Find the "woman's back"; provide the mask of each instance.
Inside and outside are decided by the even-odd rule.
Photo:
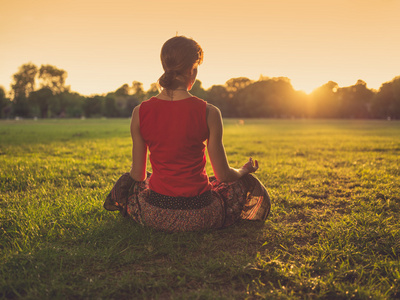
[[[190,231],[224,227],[229,226],[241,218],[251,220],[264,220],[268,214],[270,206],[268,193],[259,180],[250,174],[258,170],[258,163],[251,158],[239,170],[229,166],[222,140],[223,130],[223,121],[219,109],[198,98],[192,96],[189,92],[196,80],[197,70],[203,59],[203,52],[199,44],[192,39],[176,36],[164,43],[161,53],[161,60],[164,71],[158,82],[161,88],[160,94],[146,101],[134,108],[131,119],[132,153],[132,164],[130,172],[123,175],[118,179],[103,205],[107,210],[119,210],[139,223],[158,229],[168,231]],[[205,155],[206,141],[208,154],[215,176],[208,177],[205,170],[206,159]],[[150,157],[153,173],[146,172],[148,151],[150,151]]]
[[[154,97],[141,104],[139,112],[140,126],[140,132],[150,151],[150,161],[152,166],[153,172],[149,185],[150,189],[160,194],[170,196],[179,197],[177,196],[189,197],[198,196],[211,188],[205,169],[206,160],[205,153],[205,143],[208,138],[208,129],[206,115],[206,111],[207,103],[199,98],[193,97],[174,101],[162,100]]]

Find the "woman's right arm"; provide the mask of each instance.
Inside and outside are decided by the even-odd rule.
[[[133,144],[132,151],[132,164],[130,172],[130,176],[136,181],[144,181],[146,178],[147,151],[147,146],[141,135],[140,130],[140,125],[139,114],[140,104],[134,108],[132,113],[131,124],[131,135]]]
[[[214,174],[219,181],[224,182],[228,182],[235,181],[247,174],[255,172],[258,168],[258,163],[256,159],[253,164],[252,158],[242,167],[239,169],[230,168],[224,147],[223,142],[223,128],[222,117],[219,109],[209,103],[207,106],[208,111],[207,122],[209,129],[209,135],[208,144],[207,148],[211,163],[213,168]]]

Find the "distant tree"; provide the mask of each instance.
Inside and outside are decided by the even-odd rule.
[[[101,116],[103,112],[103,108],[105,100],[105,97],[97,95],[95,96],[86,98],[85,103],[84,101],[83,107],[84,113],[86,117],[97,117]]]
[[[4,117],[3,116],[3,110],[6,106],[7,105],[7,101],[6,94],[4,88],[0,86],[0,118]]]
[[[30,92],[34,91],[35,87],[35,83],[36,75],[38,71],[37,66],[31,63],[28,63],[23,65],[19,68],[18,72],[13,75],[13,81],[11,85],[13,96],[13,109],[14,115],[24,117],[28,117],[31,110],[27,98]]]
[[[6,100],[6,94],[5,90],[1,85],[0,87],[0,101],[4,100],[5,98]]]
[[[39,70],[39,78],[41,87],[50,89],[54,94],[58,94],[68,89],[69,88],[65,86],[65,81],[67,77],[67,73],[65,70],[59,69],[57,67],[50,65],[42,65]]]
[[[50,98],[49,106],[49,110],[48,117],[64,117],[67,115],[65,114],[66,108],[66,103],[62,101],[66,100],[65,99],[65,97],[63,97],[64,93],[67,93],[67,91],[65,92],[53,94],[53,97]]]
[[[137,81],[133,81],[132,85],[132,89],[134,97],[140,102],[142,102],[144,100],[145,94],[142,83]]]
[[[145,95],[145,99],[149,99],[150,98],[157,95],[159,93],[158,84],[156,83],[152,83],[150,86],[149,90],[147,90]]]
[[[229,94],[225,86],[221,85],[213,85],[212,87],[207,90],[207,94],[205,98],[209,103],[214,105],[218,107],[221,111],[223,117],[230,117],[234,116],[236,111],[235,107],[232,107],[229,102]]]
[[[11,111],[11,100],[6,97],[6,93],[3,87],[0,86],[0,118],[8,117]]]
[[[229,116],[232,117],[238,117],[240,116],[242,112],[240,110],[240,102],[239,104],[240,99],[238,97],[240,91],[241,91],[251,84],[252,84],[253,81],[248,78],[244,77],[238,77],[236,78],[232,78],[228,80],[225,84],[226,90],[228,93],[228,97],[226,101],[227,102],[226,106],[230,107],[229,112]]]
[[[243,89],[252,83],[253,81],[246,77],[239,77],[237,78],[232,78],[230,79],[225,83],[226,89],[231,95],[230,98],[232,98],[234,94]]]
[[[199,80],[196,80],[190,91],[190,93],[197,97],[202,98],[200,99],[205,99],[207,96],[207,92],[203,89],[202,84],[203,83]]]
[[[34,108],[31,110],[34,110],[35,105],[37,108],[41,118],[46,118],[48,117],[50,113],[49,108],[51,101],[53,97],[53,93],[51,89],[47,87],[44,87],[39,90],[31,92],[28,99],[29,99],[30,105]]]
[[[396,78],[392,80],[393,101],[392,104],[391,109],[393,117],[393,118],[400,119],[400,77],[396,77]]]
[[[302,105],[301,101],[304,98],[300,98],[301,93],[296,93],[293,87],[289,78],[285,77],[274,77],[269,80],[270,83],[274,83],[270,86],[273,87],[272,91],[275,95],[276,99],[276,103],[275,105],[277,109],[275,117],[298,117],[303,114],[302,109]]]
[[[393,118],[400,119],[400,75],[399,77],[395,77],[392,81],[388,82],[382,84],[371,105],[371,110],[374,117],[379,118]]]
[[[120,110],[120,113],[121,117],[131,117],[133,109],[138,105],[140,104],[140,100],[136,98],[133,96],[129,97],[127,99],[126,105],[123,110]]]
[[[366,84],[363,80],[358,80],[356,84],[352,86],[338,89],[339,98],[341,101],[340,116],[346,118],[368,118],[370,115],[370,110],[373,98],[374,98],[374,93],[372,90],[368,89]]]
[[[289,79],[279,77],[255,82],[237,93],[236,98],[238,99],[237,103],[240,116],[247,117],[255,117],[259,118],[266,117],[285,117],[294,116],[295,110],[292,106],[296,99],[296,94],[291,84]]]
[[[127,115],[126,111],[128,106],[129,98],[131,98],[131,88],[128,84],[124,84],[113,93],[109,93],[106,97],[111,97],[114,99],[114,103],[116,108],[118,112],[118,115],[122,117],[126,117]]]
[[[270,81],[258,81],[254,83],[239,91],[234,95],[235,103],[236,108],[238,117],[250,118],[273,117],[275,113],[275,108],[271,109],[271,99],[274,95],[269,94],[270,90]]]
[[[219,107],[224,117],[289,117],[352,118],[400,118],[400,75],[389,82],[383,83],[378,92],[368,88],[364,81],[358,80],[356,84],[348,87],[340,88],[336,82],[330,81],[315,90],[309,95],[301,91],[294,90],[289,79],[285,77],[272,78],[261,75],[257,82],[245,77],[230,78],[224,85],[214,85],[206,91],[202,86],[201,81],[197,80],[191,90],[192,94],[209,102]],[[133,81],[131,86],[124,84],[118,89],[103,96],[86,97],[69,91],[69,86],[65,85],[67,72],[52,65],[42,65],[39,70],[33,63],[26,63],[19,67],[18,71],[13,76],[10,95],[12,99],[6,97],[4,89],[0,87],[0,118],[15,116],[28,117],[32,116],[51,117],[79,117],[83,115],[90,117],[103,115],[109,117],[130,117],[134,107],[143,101],[159,93],[158,83],[152,83],[149,90],[144,91],[142,82]]]
[[[58,116],[63,117],[71,117],[75,118],[77,117],[81,117],[84,115],[84,111],[83,107],[87,99],[83,96],[69,91],[64,91],[64,92],[58,95],[57,95],[59,106],[59,111]]]
[[[37,66],[31,63],[28,63],[23,65],[19,68],[18,72],[13,75],[13,82],[11,86],[13,92],[14,98],[20,98],[24,97],[27,98],[30,92],[32,92],[35,88],[35,81],[38,70]]]
[[[115,91],[115,95],[120,96],[126,96],[130,95],[131,89],[128,84],[123,84],[122,86]]]
[[[111,95],[107,95],[105,99],[105,108],[104,115],[107,117],[118,117],[119,115],[119,114],[115,101],[115,97],[114,97]]]
[[[340,106],[339,97],[337,93],[339,87],[337,83],[330,80],[329,82],[316,89],[310,94],[309,113],[310,117],[327,118],[335,118],[339,117],[340,110]]]
[[[14,98],[12,102],[12,112],[13,116],[20,117],[30,117],[31,113],[31,108],[29,104],[28,99],[24,96],[21,96]]]

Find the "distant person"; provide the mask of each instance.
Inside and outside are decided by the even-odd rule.
[[[131,124],[131,133],[133,144],[131,170],[120,177],[107,197],[103,207],[108,210],[120,210],[124,216],[129,217],[141,224],[157,229],[172,232],[221,228],[229,226],[240,219],[257,220],[265,220],[270,210],[270,197],[262,184],[253,174],[258,168],[258,161],[251,158],[239,169],[230,168],[222,141],[223,133],[223,126],[221,114],[219,109],[203,100],[193,96],[189,92],[195,82],[198,68],[203,59],[203,51],[199,44],[192,39],[181,36],[177,36],[166,41],[161,50],[161,62],[165,72],[159,79],[160,93],[136,106],[132,113]],[[206,145],[215,176],[209,178],[205,170],[206,160],[205,150]],[[146,172],[147,156],[148,150],[153,173]]]

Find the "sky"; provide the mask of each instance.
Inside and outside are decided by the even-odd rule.
[[[101,94],[114,91],[125,83],[142,82],[146,91],[161,75],[160,51],[164,42],[177,34],[193,38],[201,45],[204,51],[204,62],[199,68],[198,78],[206,89],[216,84],[224,84],[229,78],[242,77],[258,80],[261,75],[269,77],[287,76],[295,89],[309,92],[331,80],[337,82],[342,87],[353,85],[360,79],[364,80],[370,88],[379,89],[380,85],[400,75],[400,0],[274,0],[210,0],[194,1],[170,0],[0,0],[0,85],[9,91],[13,75],[22,64],[31,62],[37,65],[50,64],[69,72],[66,83],[72,90],[84,95]]]

